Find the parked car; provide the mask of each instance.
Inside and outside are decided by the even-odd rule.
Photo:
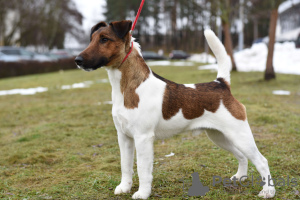
[[[53,49],[55,50],[51,50],[49,54],[49,56],[50,56],[57,59],[65,59],[74,57],[70,51],[65,49]]]
[[[298,37],[295,42],[295,44],[296,48],[300,48],[300,32],[298,36]]]
[[[169,58],[172,59],[186,59],[190,57],[191,56],[187,53],[181,50],[174,50],[169,54]]]
[[[6,46],[2,46],[4,47],[0,47],[0,52],[6,55],[14,56],[19,57],[20,60],[32,60],[34,56],[34,53],[32,52],[30,52],[22,48],[18,47]]]
[[[167,58],[163,56],[156,53],[152,51],[143,51],[142,53],[144,60],[164,60]]]
[[[0,52],[8,56],[13,56],[19,60],[29,60],[42,61],[40,62],[47,61],[51,61],[53,60],[49,57],[45,55],[35,53],[27,50],[21,47],[6,46],[2,46],[1,48],[0,46]]]
[[[34,56],[33,60],[39,61],[42,62],[47,62],[54,61],[57,60],[50,57],[45,54],[39,54],[35,53]]]
[[[20,60],[19,56],[11,55],[7,55],[1,52],[0,53],[0,61],[7,62],[16,62],[20,61]]]

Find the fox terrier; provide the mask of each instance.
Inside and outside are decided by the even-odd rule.
[[[152,174],[154,154],[153,145],[154,140],[166,138],[187,130],[195,130],[200,129],[205,130],[210,140],[220,147],[234,154],[239,161],[238,172],[231,177],[238,179],[247,175],[248,159],[253,163],[263,179],[267,180],[262,190],[258,195],[264,198],[270,198],[275,196],[275,189],[271,177],[267,160],[259,151],[256,145],[247,119],[245,107],[232,96],[230,86],[230,77],[231,63],[224,47],[214,33],[210,30],[205,30],[205,37],[218,62],[218,71],[216,80],[208,83],[186,84],[177,84],[158,75],[149,68],[142,57],[140,46],[132,37],[130,31],[132,23],[129,19],[110,23],[100,22],[91,28],[90,43],[87,48],[76,57],[75,61],[78,67],[86,71],[91,71],[103,67],[107,70],[112,89],[112,100],[113,104],[112,111],[113,120],[117,131],[121,157],[121,182],[114,191],[116,195],[130,192],[132,185],[132,181],[134,157],[134,152],[136,148],[137,168],[139,179],[139,190],[133,194],[132,199],[146,199],[151,195]]]

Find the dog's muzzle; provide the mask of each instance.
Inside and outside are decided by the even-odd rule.
[[[84,65],[84,61],[83,57],[79,55],[79,57],[78,55],[75,59],[75,62],[77,66],[79,69],[83,69],[85,71],[92,71],[96,69],[90,68],[85,68]]]
[[[86,71],[92,71],[102,67],[103,66],[104,66],[108,63],[108,59],[104,57],[100,57],[100,59],[94,59],[88,60],[84,59],[81,55],[79,55],[75,58],[75,62],[78,67],[78,68],[82,69]]]

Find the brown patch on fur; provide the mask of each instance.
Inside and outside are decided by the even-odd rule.
[[[163,118],[166,120],[170,119],[178,113],[181,108],[183,115],[186,119],[194,119],[199,117],[203,115],[205,110],[212,112],[216,112],[220,105],[221,100],[225,106],[234,117],[240,120],[246,120],[246,114],[245,107],[233,97],[230,91],[230,87],[223,78],[218,78],[219,83],[217,82],[203,83],[195,84],[196,88],[195,89],[187,87],[182,84],[177,84],[171,81],[165,79],[153,73],[156,77],[162,80],[167,83],[165,90],[163,102],[162,109]]]
[[[150,71],[148,67],[143,59],[135,49],[133,49],[133,50],[126,61],[120,66],[119,70],[121,71],[122,75],[121,81],[120,83],[121,91],[124,96],[124,106],[129,109],[133,109],[137,107],[138,107],[139,100],[139,96],[138,95],[135,91],[141,83],[142,83],[149,77]],[[130,59],[130,58],[134,58],[135,59]]]

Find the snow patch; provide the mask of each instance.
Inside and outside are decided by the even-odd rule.
[[[200,54],[196,54],[190,55],[192,56],[187,59],[190,61],[202,63],[209,63],[211,64],[216,63],[216,59],[211,55],[206,53],[202,53]]]
[[[35,88],[20,89],[4,90],[0,91],[0,96],[11,95],[19,94],[22,95],[34,95],[34,94],[48,91],[48,88],[44,87],[37,87]]]
[[[96,82],[99,83],[108,83],[109,82],[108,79],[97,79]]]
[[[275,90],[271,92],[273,93],[271,94],[278,95],[290,95],[290,91],[282,90]]]
[[[300,75],[300,49],[296,49],[294,42],[288,42],[284,43],[275,43],[274,50],[273,65],[276,73],[293,74]],[[263,43],[254,44],[251,48],[245,49],[234,54],[234,56],[238,71],[248,72],[251,71],[265,71],[268,51],[267,45]],[[199,70],[204,69],[217,69],[217,65],[214,64],[212,65],[199,66]]]
[[[148,64],[146,65],[151,66],[194,66],[194,63],[193,62],[185,61],[172,61],[174,62],[170,61],[150,61],[146,63]]]
[[[199,65],[198,70],[206,70],[217,71],[218,69],[218,65],[216,64],[212,64],[210,65],[206,65],[200,66]]]
[[[63,90],[78,88],[86,88],[91,86],[89,85],[91,85],[95,82],[91,81],[86,81],[79,83],[75,83],[71,85],[62,85],[61,88]]]
[[[97,105],[108,104],[108,105],[112,105],[114,103],[111,101],[106,101],[102,102],[98,102]]]

